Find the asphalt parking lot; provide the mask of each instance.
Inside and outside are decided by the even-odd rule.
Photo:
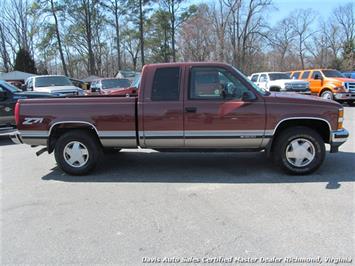
[[[300,177],[284,175],[267,160],[263,153],[216,154],[202,153],[159,153],[149,150],[120,152],[119,154],[107,156],[104,163],[92,176],[74,177],[63,174],[56,166],[53,156],[46,154],[36,158],[34,149],[24,145],[15,145],[2,136],[0,142],[1,176],[1,264],[104,264],[139,265],[144,260],[164,258],[177,259],[191,258],[197,259],[225,257],[258,258],[257,264],[261,263],[260,259],[277,257],[314,258],[320,256],[324,264],[327,257],[355,259],[355,175],[354,171],[355,155],[355,108],[345,107],[345,126],[351,133],[351,139],[341,147],[338,154],[328,154],[325,162],[320,170],[312,175]]]

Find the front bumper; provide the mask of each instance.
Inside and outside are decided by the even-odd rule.
[[[282,90],[279,92],[290,93],[294,93],[306,95],[311,95],[311,92],[308,90]]]
[[[337,100],[355,100],[355,93],[353,90],[352,92],[336,93],[334,93],[334,98]]]
[[[335,130],[331,132],[330,141],[331,150],[330,151],[331,153],[338,152],[338,148],[344,143],[346,142],[349,136],[349,133],[345,128],[339,130]]]
[[[22,144],[23,142],[20,135],[18,131],[15,132],[14,131],[11,135],[10,133],[10,139],[16,144]]]

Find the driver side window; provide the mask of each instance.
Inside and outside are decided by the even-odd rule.
[[[241,99],[244,93],[249,91],[240,80],[233,75],[225,69],[221,68],[215,68],[195,67],[191,69],[190,75],[189,94],[189,99],[200,100],[213,100],[236,99]]]

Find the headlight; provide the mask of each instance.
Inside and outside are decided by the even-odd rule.
[[[346,92],[349,92],[349,87],[347,82],[342,82],[342,86]]]
[[[343,128],[344,112],[344,108],[343,110],[342,108],[338,110],[338,129],[342,129]]]

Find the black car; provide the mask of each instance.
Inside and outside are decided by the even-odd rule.
[[[4,134],[8,131],[10,131],[15,127],[14,110],[16,102],[20,99],[35,98],[46,98],[60,96],[54,94],[39,92],[33,92],[23,91],[12,85],[4,81],[0,80],[0,134]]]

